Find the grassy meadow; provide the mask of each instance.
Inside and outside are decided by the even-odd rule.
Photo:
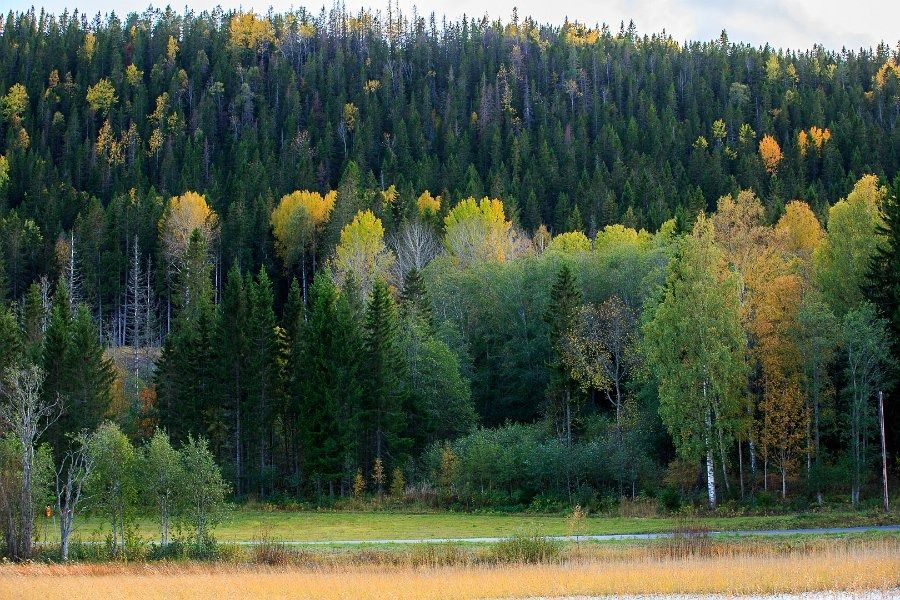
[[[298,599],[457,599],[578,595],[720,593],[740,595],[826,591],[895,591],[900,585],[900,536],[807,541],[761,540],[748,541],[682,540],[641,544],[567,544],[536,564],[497,553],[497,549],[411,548],[393,556],[368,550],[345,554],[350,559],[332,562],[311,558],[328,554],[273,548],[265,549],[268,560],[256,563],[225,561],[211,563],[0,564],[0,597],[18,600],[67,598],[73,600],[101,597],[156,599],[250,598],[271,597]],[[429,563],[426,557],[439,558]]]
[[[330,511],[289,511],[241,508],[231,512],[215,530],[216,539],[222,542],[239,542],[259,540],[300,541],[322,542],[356,540],[468,538],[473,537],[505,537],[521,534],[546,536],[654,533],[675,531],[688,527],[714,531],[737,530],[782,529],[898,523],[898,516],[894,514],[831,511],[819,513],[740,516],[589,516],[575,526],[569,517],[562,515],[439,512],[425,513],[368,511],[364,512]],[[108,527],[101,519],[89,517],[77,519],[74,537],[84,540],[103,539]],[[140,518],[135,521],[136,535],[151,541],[158,535],[157,524],[150,518]],[[37,534],[44,540],[52,542],[59,536],[52,522],[41,520]]]

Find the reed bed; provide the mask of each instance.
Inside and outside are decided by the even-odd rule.
[[[105,563],[0,565],[0,598],[25,599],[139,598],[232,599],[274,597],[294,599],[456,599],[621,594],[701,594],[720,593],[742,595],[828,591],[898,591],[900,587],[900,546],[895,538],[868,541],[834,540],[787,544],[713,542],[699,553],[672,552],[663,544],[641,546],[601,545],[571,545],[548,564],[477,562],[468,551],[433,560],[433,566],[424,560],[368,562],[351,552],[358,562],[319,562],[307,567],[293,561],[274,564],[224,563]]]

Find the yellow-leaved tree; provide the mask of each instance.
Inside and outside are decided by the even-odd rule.
[[[433,196],[428,190],[424,190],[417,200],[417,206],[420,214],[423,218],[432,219],[439,213],[441,205],[441,196]]]
[[[806,275],[814,253],[821,243],[824,236],[824,231],[818,219],[808,204],[800,200],[794,200],[786,205],[784,214],[780,218],[776,225],[776,234],[783,239],[787,250],[800,260]]]
[[[513,247],[514,235],[511,222],[506,219],[502,201],[485,197],[478,201],[471,197],[461,201],[451,209],[445,218],[445,245],[449,253],[465,266],[488,261],[503,262],[510,256]]]
[[[814,268],[817,281],[827,302],[836,315],[841,318],[849,311],[859,306],[864,301],[863,290],[871,260],[885,236],[878,232],[884,221],[879,208],[887,194],[887,189],[879,184],[876,175],[864,175],[845,199],[841,199],[829,209],[826,234],[814,255]]]
[[[270,218],[276,243],[276,249],[284,261],[286,267],[289,271],[300,266],[304,299],[307,291],[307,259],[311,257],[313,271],[316,267],[317,244],[323,229],[333,210],[337,192],[331,191],[323,195],[314,191],[298,190],[282,197]]]
[[[341,230],[339,243],[336,249],[333,261],[333,271],[335,282],[343,287],[351,277],[359,287],[360,295],[365,299],[369,297],[377,279],[386,279],[394,260],[394,255],[386,246],[384,240],[384,228],[381,221],[369,210],[358,212],[353,220]]]
[[[759,143],[759,154],[767,171],[774,174],[777,170],[779,164],[783,158],[782,151],[777,141],[772,135],[765,134]]]
[[[553,237],[547,249],[547,250],[566,254],[574,254],[582,252],[588,252],[591,248],[591,242],[583,232],[579,231],[573,231],[560,234]]]
[[[274,28],[268,19],[259,17],[252,12],[234,14],[229,24],[230,41],[233,46],[246,48],[252,50],[261,51],[265,45],[275,40]]]
[[[167,261],[177,269],[186,252],[189,241],[193,233],[196,229],[207,244],[212,240],[217,222],[217,216],[207,203],[205,196],[191,190],[179,196],[172,196],[160,220],[159,225],[163,250]]]
[[[216,231],[217,223],[217,216],[207,203],[204,196],[195,192],[190,191],[178,196],[172,197],[167,205],[159,222],[160,240],[166,264],[167,328],[171,325],[171,306],[177,283],[181,288],[182,295],[181,308],[191,305],[193,300],[209,291],[208,269],[209,257],[208,253]]]

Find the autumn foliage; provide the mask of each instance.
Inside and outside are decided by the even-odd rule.
[[[767,172],[771,173],[775,173],[783,157],[782,151],[776,139],[770,135],[766,134],[759,142],[759,155]]]

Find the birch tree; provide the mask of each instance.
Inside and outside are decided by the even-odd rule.
[[[21,367],[11,367],[7,369],[0,391],[3,397],[0,407],[0,420],[13,434],[20,445],[21,453],[21,482],[19,494],[20,514],[20,523],[16,535],[10,541],[14,544],[7,549],[13,559],[20,560],[30,558],[32,551],[34,517],[33,488],[37,442],[59,415],[61,410],[62,402],[58,396],[52,399],[43,398],[42,389],[45,375],[42,369],[34,365],[25,365]]]
[[[851,465],[851,500],[854,506],[858,505],[865,469],[869,460],[868,447],[870,439],[874,432],[876,419],[873,397],[885,382],[889,364],[889,338],[886,321],[877,317],[874,307],[865,302],[861,307],[846,314],[843,321],[843,347],[846,360],[845,375],[848,384],[845,390],[848,402],[849,450]]]
[[[180,451],[183,476],[181,481],[185,510],[182,516],[195,531],[195,542],[198,547],[203,547],[211,542],[210,531],[220,520],[225,510],[225,497],[231,491],[217,466],[205,440],[189,436],[187,441]]]
[[[728,269],[722,252],[714,244],[712,223],[701,215],[692,233],[680,242],[674,260],[670,263],[666,283],[659,298],[646,309],[648,317],[644,327],[646,360],[658,379],[661,418],[673,439],[677,452],[688,461],[705,456],[708,501],[711,509],[717,504],[714,456],[714,437],[732,434],[740,411],[740,398],[746,386],[746,340],[741,326],[736,276]]]
[[[184,473],[179,452],[172,448],[167,435],[158,428],[144,449],[139,462],[142,475],[142,486],[147,495],[154,500],[159,518],[160,546],[167,546],[170,541],[170,530],[173,514],[177,508],[178,499],[183,495],[183,487]]]
[[[390,245],[395,255],[396,259],[391,270],[395,282],[402,285],[405,281],[406,275],[413,270],[421,272],[425,267],[440,251],[440,244],[432,227],[419,220],[406,220],[390,241]]]
[[[367,210],[358,213],[351,222],[342,229],[334,260],[334,279],[339,286],[343,286],[350,276],[354,279],[360,290],[362,299],[368,299],[372,292],[375,282],[386,277],[395,260],[394,254],[388,249],[384,242],[384,228],[381,221],[371,211]]]
[[[75,516],[88,499],[87,484],[91,476],[95,463],[93,454],[90,450],[90,437],[83,434],[76,438],[75,443],[71,449],[66,452],[55,472],[56,491],[55,496],[56,508],[59,520],[60,534],[60,559],[64,562],[68,560],[70,537],[74,527]]]

